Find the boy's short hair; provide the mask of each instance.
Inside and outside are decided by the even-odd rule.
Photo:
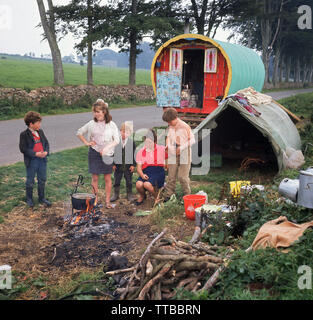
[[[168,122],[175,120],[177,117],[178,119],[178,114],[175,108],[169,108],[165,110],[162,117],[163,121]]]
[[[33,124],[38,121],[42,121],[42,119],[41,115],[37,112],[33,111],[29,111],[29,113],[28,111],[24,117],[24,121],[27,126],[31,125],[30,124],[30,123],[34,123]]]
[[[133,130],[133,127],[132,122],[126,121],[127,122],[123,122],[121,125],[120,129],[122,132],[122,130],[126,132],[129,132],[129,134],[132,134]]]

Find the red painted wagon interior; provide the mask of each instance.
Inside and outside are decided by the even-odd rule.
[[[183,50],[182,85],[182,89],[187,88],[192,90],[190,94],[195,94],[198,99],[195,107],[186,107],[176,108],[179,113],[186,113],[209,114],[218,106],[218,102],[224,97],[227,85],[229,72],[226,60],[220,50],[218,48],[217,65],[217,73],[205,73],[204,71],[205,49],[214,46],[206,44],[201,45],[198,39],[196,44],[185,40],[171,45],[171,47],[178,47]],[[170,61],[170,48],[166,47],[161,53],[157,60],[161,64],[157,71],[158,72],[165,71],[169,71]],[[156,71],[154,75],[156,80]]]

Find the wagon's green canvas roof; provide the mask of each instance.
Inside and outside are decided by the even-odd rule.
[[[193,130],[195,134],[205,128],[208,129],[214,129],[216,125],[215,119],[228,108],[234,108],[248,121],[267,138],[272,146],[277,159],[279,171],[283,170],[283,151],[285,151],[287,147],[291,147],[296,150],[301,150],[301,142],[299,133],[296,127],[286,112],[276,104],[273,102],[269,104],[265,104],[255,107],[257,111],[261,112],[261,116],[257,117],[252,116],[240,103],[235,101],[232,99],[226,99],[210,114]]]
[[[265,78],[265,70],[264,65],[260,57],[256,52],[249,48],[236,44],[215,40],[224,50],[226,53],[230,62],[232,73],[230,88],[229,87],[228,95],[236,93],[239,90],[250,86],[254,87],[257,91],[261,91],[263,87]]]

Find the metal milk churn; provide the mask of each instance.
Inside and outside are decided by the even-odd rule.
[[[297,202],[298,193],[299,189],[299,180],[297,179],[292,179],[286,178],[282,180],[279,186],[278,191],[281,195],[293,201],[293,202]]]
[[[309,208],[313,209],[313,167],[311,167],[306,170],[300,170],[299,183],[298,200],[298,204],[307,208]]]

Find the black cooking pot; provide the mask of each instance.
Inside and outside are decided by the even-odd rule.
[[[96,197],[95,194],[83,193],[73,193],[71,197],[72,205],[73,209],[80,210],[86,210],[87,208],[87,201],[89,198],[89,205],[94,205]]]

